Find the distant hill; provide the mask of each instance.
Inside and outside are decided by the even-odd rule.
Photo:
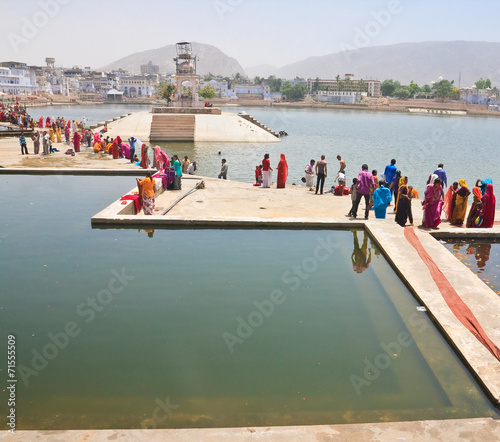
[[[275,66],[268,64],[262,64],[257,66],[245,67],[246,74],[250,79],[254,79],[257,76],[267,78],[272,75],[273,75],[277,72],[279,68]]]
[[[99,69],[103,71],[110,71],[116,69],[123,69],[133,73],[140,73],[140,66],[146,64],[151,60],[153,64],[160,66],[160,73],[175,73],[175,63],[173,59],[176,55],[176,46],[173,44],[159,48],[135,53],[111,63]],[[237,73],[244,75],[245,73],[242,67],[237,60],[228,56],[217,48],[211,45],[192,42],[193,54],[197,56],[197,74],[204,75],[210,72],[215,75],[230,76]]]
[[[291,79],[296,77],[329,79],[349,73],[354,74],[356,78],[384,80],[390,78],[398,80],[403,84],[408,84],[412,79],[419,85],[429,84],[433,81],[438,81],[439,76],[452,81],[458,86],[460,72],[462,87],[470,86],[481,77],[491,79],[493,84],[500,87],[500,43],[480,42],[453,41],[447,42],[404,43],[388,46],[379,46],[309,58],[277,69],[274,73],[277,77]]]

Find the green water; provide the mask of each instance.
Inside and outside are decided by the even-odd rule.
[[[0,176],[2,213],[1,221],[0,312],[0,355],[7,355],[7,334],[16,335],[18,429],[141,428],[213,427],[323,424],[498,416],[495,410],[425,314],[362,231],[209,230],[158,230],[151,232],[132,230],[92,230],[89,218],[132,187],[133,178],[117,178]],[[1,356],[0,371],[2,390],[6,387],[6,356]],[[7,392],[0,392],[0,413],[7,413]]]
[[[441,241],[450,252],[481,279],[487,286],[500,295],[500,281],[498,277],[500,274],[500,244],[496,240],[476,239],[465,239],[461,240],[449,239],[451,240]]]

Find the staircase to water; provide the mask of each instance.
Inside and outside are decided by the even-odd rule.
[[[195,131],[195,115],[171,114],[153,114],[150,137],[150,141],[194,141]]]

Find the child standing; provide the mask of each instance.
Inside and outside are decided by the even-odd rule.
[[[357,178],[353,178],[351,187],[350,188],[350,192],[351,196],[352,206],[347,216],[353,216],[353,213],[355,202],[357,198]]]

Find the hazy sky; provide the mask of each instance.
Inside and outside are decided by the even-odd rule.
[[[42,65],[46,57],[56,57],[56,65],[99,67],[135,52],[157,48],[183,40],[211,44],[238,60],[244,68],[261,64],[271,64],[279,67],[312,56],[324,55],[351,47],[387,45],[396,43],[446,40],[499,41],[498,20],[500,13],[500,0],[456,0],[452,1],[428,0],[300,0],[24,0],[0,0],[2,39],[0,46],[0,61],[12,60]]]

